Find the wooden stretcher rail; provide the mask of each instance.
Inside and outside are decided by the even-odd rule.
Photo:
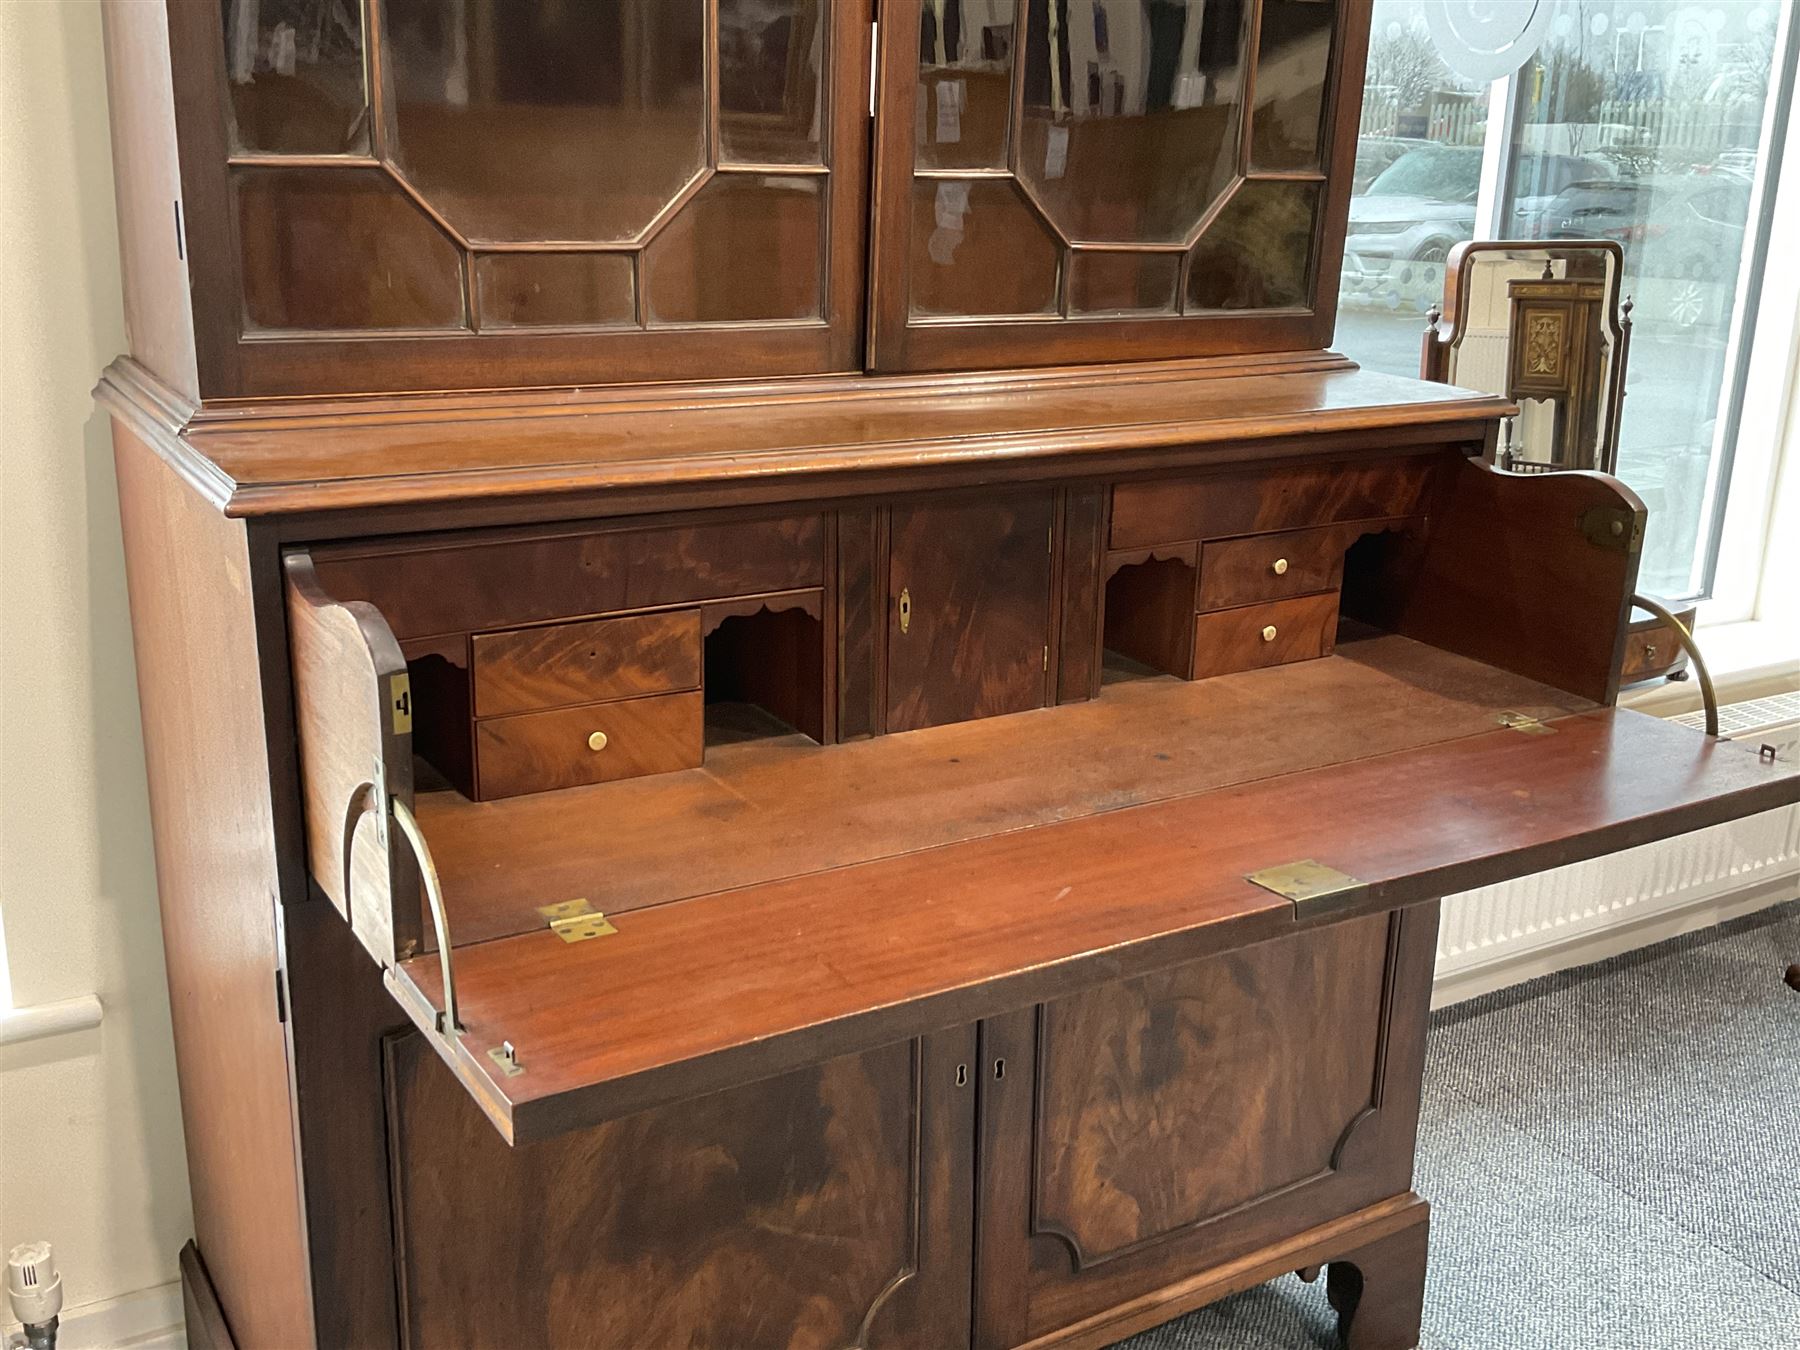
[[[903,1038],[1336,919],[1403,906],[1800,800],[1800,770],[1644,715],[1609,709],[1554,720],[1551,735],[1506,730],[676,903],[629,916],[613,937],[569,946],[547,930],[459,949],[457,979],[466,1035],[432,1040],[505,1137],[520,1143]],[[1325,902],[1290,902],[1245,880],[1254,871],[1311,858],[1358,880]],[[442,997],[434,958],[401,963],[389,978],[399,1002],[430,1032]],[[522,1072],[508,1076],[488,1056],[510,1042]]]

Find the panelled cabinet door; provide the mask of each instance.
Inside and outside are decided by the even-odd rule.
[[[973,1026],[854,1055],[519,1148],[509,1148],[423,1037],[407,1033],[387,1044],[390,1150],[405,1343],[410,1348],[536,1346],[705,1350],[908,1350],[967,1346],[970,1311],[971,1176],[974,1135]]]
[[[654,380],[852,369],[860,365],[866,209],[868,22],[865,0],[512,0],[237,3],[169,5],[186,219],[204,393],[208,396]]]
[[[1204,4],[1104,0],[888,0],[883,10],[872,297],[873,365],[890,371],[1314,349],[1330,341],[1369,22],[1369,0],[1209,0]]]
[[[953,498],[893,508],[890,518],[889,604],[886,730],[897,732],[1034,709],[1047,703],[1053,499],[1049,492],[990,497]]]
[[[1410,1186],[1421,1060],[1437,924],[1436,905],[1362,917],[1076,994],[983,1024],[976,1350],[1002,1350],[1061,1331],[1265,1245],[1402,1192]]]

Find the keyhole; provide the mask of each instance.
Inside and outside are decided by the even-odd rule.
[[[1006,1062],[1004,1058],[997,1058],[994,1063],[994,1076],[996,1080],[1003,1079],[1005,1074]]]
[[[903,588],[900,594],[898,604],[898,612],[900,629],[903,634],[909,631],[912,608],[912,603],[909,589]]]
[[[956,1067],[955,1076],[955,1085],[960,1088],[967,1085],[968,1077],[967,1064],[960,1064]]]

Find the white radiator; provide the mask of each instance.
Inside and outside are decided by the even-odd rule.
[[[1800,896],[1800,808],[1786,808],[1509,882],[1446,897],[1443,903],[1433,1004],[1441,1006],[1557,970],[1587,963]],[[1757,745],[1771,744],[1783,761],[1800,757],[1800,694],[1784,694],[1721,708],[1721,734]],[[1674,720],[1699,727],[1700,713]]]

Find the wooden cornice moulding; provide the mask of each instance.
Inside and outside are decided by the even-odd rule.
[[[150,441],[187,480],[230,516],[265,517],[605,493],[629,511],[656,493],[659,504],[721,505],[1035,479],[1127,474],[1320,454],[1321,437],[1344,437],[1347,457],[1369,448],[1353,442],[1379,432],[1383,451],[1478,440],[1513,406],[1499,397],[1362,370],[1333,352],[1294,358],[1250,358],[957,375],[850,376],[752,382],[192,405],[128,357],[112,364],[96,392],[101,402]]]

